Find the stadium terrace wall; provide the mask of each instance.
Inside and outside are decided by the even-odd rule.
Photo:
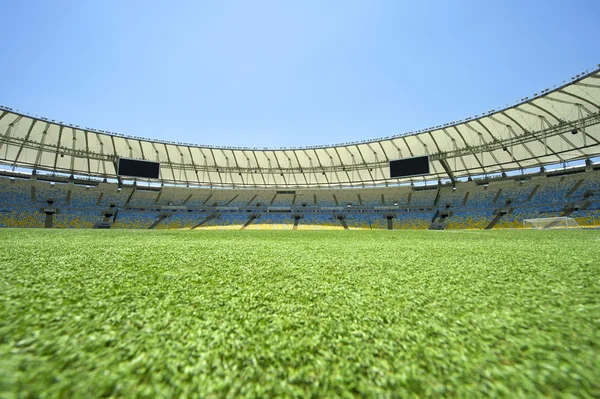
[[[0,176],[0,227],[45,227],[47,222],[47,214],[52,214],[54,228],[107,228],[210,229],[214,228],[281,229],[427,229],[444,214],[443,227],[450,229],[488,229],[495,220],[494,228],[521,228],[523,219],[556,216],[573,216],[582,226],[595,227],[600,226],[600,171],[590,166],[576,170],[566,170],[553,175],[545,174],[464,182],[454,185],[439,185],[424,187],[398,187],[376,188],[280,190],[230,189],[207,189],[164,186],[158,189],[145,189],[108,183],[87,186],[69,182],[52,182],[39,180],[34,176],[28,179]]]
[[[160,179],[155,182],[195,186],[241,188],[318,188],[385,185],[396,185],[422,179],[418,178],[390,179],[388,165],[390,160],[429,154],[431,173],[426,179],[433,181],[499,173],[592,158],[600,156],[600,69],[576,75],[567,83],[558,87],[544,89],[510,107],[490,110],[479,115],[416,132],[367,141],[327,146],[269,149],[205,146],[156,140],[122,135],[19,113],[7,107],[0,107],[0,163],[11,168],[18,167],[102,178],[117,178],[115,166],[119,157],[160,161]]]

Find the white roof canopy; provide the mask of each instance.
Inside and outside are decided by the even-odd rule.
[[[428,180],[481,175],[535,167],[600,156],[600,69],[573,79],[570,83],[552,90],[547,89],[509,108],[489,111],[481,115],[418,132],[368,141],[327,146],[275,149],[216,147],[178,143],[121,135],[80,127],[22,114],[5,107],[0,107],[0,163],[11,166],[110,178],[116,178],[115,162],[120,157],[160,161],[161,182],[193,185],[235,187],[309,187],[356,186],[403,183],[412,179],[389,179],[389,160],[429,154],[431,171]]]

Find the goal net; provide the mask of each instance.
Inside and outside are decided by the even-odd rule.
[[[526,219],[523,220],[523,227],[527,229],[558,229],[577,228],[581,227],[574,218],[568,217],[550,217],[546,218]]]

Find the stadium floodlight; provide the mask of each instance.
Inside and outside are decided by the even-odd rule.
[[[527,229],[536,229],[540,230],[551,229],[560,229],[577,228],[581,228],[581,227],[574,218],[568,217],[546,217],[548,218],[525,219],[523,221],[523,227]]]

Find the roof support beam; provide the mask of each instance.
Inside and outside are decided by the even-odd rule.
[[[217,167],[217,164],[218,165],[215,157],[214,152],[212,148],[209,149],[209,150],[213,159],[217,175],[219,179],[220,184],[223,185],[223,183],[220,172],[220,168]],[[211,182],[211,186],[212,188],[212,184]],[[210,176],[209,177],[210,179]]]
[[[118,168],[117,159],[118,161],[116,146],[114,138],[114,136],[110,136],[113,149],[114,153],[113,151],[114,157],[113,164],[115,171],[115,175],[118,175]],[[121,182],[120,177],[119,179],[118,177],[119,185]]]
[[[356,146],[356,148],[363,162],[363,163],[366,167],[366,169],[368,173],[373,184],[375,184],[375,181],[372,174],[372,168],[366,161],[361,151],[359,146]]]
[[[304,179],[305,182],[307,186],[309,185],[308,182],[306,175],[303,171],[303,169],[299,160],[298,155],[296,150],[293,150],[293,153],[298,164],[299,171]]]
[[[461,130],[458,130],[457,126],[453,126],[454,129],[462,140],[464,144],[465,147],[468,151],[458,156],[467,155],[472,155],[475,159],[479,165],[481,169],[485,175],[486,171],[483,165],[482,160],[479,159],[477,155],[477,150],[470,146],[469,145],[460,131]],[[471,169],[466,167],[466,164],[465,169],[467,170]],[[457,149],[454,153],[458,153]],[[473,130],[478,133],[477,131],[471,128]],[[469,172],[469,176],[471,175]]]
[[[88,153],[90,152],[89,148],[88,135],[87,129],[85,132],[84,130],[85,142],[86,148],[86,152]],[[91,158],[87,157],[87,162],[88,174],[91,175],[91,168],[90,159]]]
[[[13,168],[17,163],[18,161],[23,149],[25,145],[28,141],[32,131],[37,121],[36,119],[33,119],[31,124],[25,137],[20,147],[13,163]]]
[[[167,158],[167,160],[171,170],[173,178],[173,181],[177,181],[176,177],[175,176],[174,164],[173,163],[171,160],[170,155],[168,151],[168,148],[166,144],[163,144]],[[161,178],[161,182],[162,180],[164,183],[164,179]],[[157,157],[158,155],[158,150],[157,152]]]
[[[445,127],[442,131],[446,134],[446,135],[449,139],[450,138],[453,145],[453,151],[456,151],[458,148],[456,141],[456,140],[453,136],[449,134]],[[453,157],[455,161],[454,166],[454,170],[456,170],[456,158],[460,159],[464,169],[462,170],[468,170],[467,166],[462,156],[456,156],[458,157]]]
[[[194,158],[191,151],[191,147],[190,146],[186,146],[187,149],[190,157],[190,161],[195,173],[193,174],[196,176],[196,180],[199,184],[200,182],[198,175],[198,169],[194,161]],[[188,182],[189,184],[189,179]]]
[[[347,180],[350,183],[352,183],[351,179],[345,164],[344,164],[337,148],[338,147],[335,147],[333,148],[340,162],[342,169],[345,173]]]
[[[106,165],[106,161],[104,160],[99,160],[99,164],[103,165],[102,166],[102,174],[104,178],[107,178]],[[100,140],[100,136],[97,134],[96,133],[96,137],[100,145],[100,154],[103,158],[104,154],[104,143]]]
[[[9,124],[6,131],[3,136],[1,141],[0,142],[0,149],[2,149],[2,148],[5,143],[7,139],[9,139],[12,132],[18,125],[22,118],[23,117],[19,115],[14,121]]]
[[[42,133],[42,136],[40,142],[40,146],[37,153],[35,161],[34,168],[37,168],[40,163],[41,163],[41,159],[43,152],[42,150],[46,139],[47,137],[47,132],[50,125],[48,122],[47,122]]]
[[[456,180],[453,173],[448,164],[446,160],[447,159],[440,159],[439,161],[445,171],[449,177],[453,185],[457,184],[456,183]]]
[[[70,172],[73,176],[75,173],[75,166],[76,150],[75,152],[77,136],[76,135],[76,130],[72,128],[71,127],[72,133],[72,148],[70,166]]]

